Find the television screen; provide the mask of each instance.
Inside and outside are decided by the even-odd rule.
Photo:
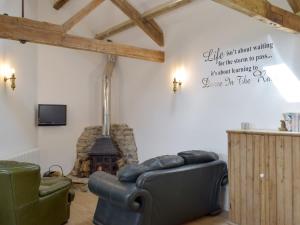
[[[66,125],[67,111],[67,106],[65,105],[57,105],[43,104],[39,104],[38,107],[38,125],[41,126],[62,126]]]

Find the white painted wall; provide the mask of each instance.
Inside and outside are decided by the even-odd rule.
[[[50,166],[57,163],[63,166],[65,173],[69,173],[73,167],[76,155],[76,146],[77,140],[85,127],[90,126],[100,125],[102,112],[101,103],[101,94],[102,76],[105,64],[104,56],[101,54],[41,45],[38,50],[38,104],[66,104],[68,108],[67,119],[67,126],[57,127],[38,127],[38,139],[41,157],[41,162],[42,170],[46,170]],[[76,10],[71,8],[63,8],[59,11],[53,10],[51,1],[45,1],[39,4],[39,16],[40,20],[49,21],[56,23],[61,23],[71,16]],[[118,120],[118,96],[116,79],[114,75],[113,82],[114,89],[113,96],[114,101],[112,105],[113,112],[112,117],[113,122]],[[78,34],[88,36],[93,36],[90,31],[87,24],[83,22],[76,26],[72,32]]]
[[[3,81],[3,77],[0,77],[0,159],[9,159],[37,149],[37,130],[35,126],[35,108],[37,97],[36,91],[37,79],[37,46],[32,44],[21,45],[20,43],[6,40],[0,40],[0,65],[7,63],[15,68],[17,80],[16,81],[17,87],[15,91],[12,91],[9,84],[5,85]],[[13,16],[19,16],[21,11],[21,6],[20,1],[3,0],[0,4],[0,14],[7,13]],[[31,0],[26,6],[26,15],[30,18],[37,18],[37,0]]]
[[[118,69],[117,73],[120,78],[120,102],[121,106],[120,121],[127,123],[134,128],[140,159],[144,160],[154,156],[165,154],[175,154],[180,151],[191,149],[203,149],[218,152],[223,159],[227,159],[227,143],[226,130],[239,128],[241,122],[246,121],[252,123],[257,128],[277,129],[283,112],[292,111],[300,111],[300,103],[291,104],[287,102],[273,85],[252,85],[244,87],[201,89],[201,80],[208,71],[207,66],[203,63],[202,54],[211,48],[219,47],[224,49],[236,47],[241,47],[266,41],[274,41],[276,48],[273,53],[274,57],[271,63],[286,63],[300,78],[300,66],[298,62],[300,43],[300,36],[279,31],[267,25],[229,9],[207,0],[208,1],[197,1],[184,8],[157,19],[158,23],[162,26],[165,34],[165,40],[166,64],[158,64],[128,59],[121,59],[118,64]],[[184,64],[187,70],[187,79],[184,83],[181,91],[174,95],[171,90],[172,78],[172,70],[179,64]],[[138,34],[138,29],[133,29],[119,36],[114,40],[133,42],[137,45],[148,45],[148,39]]]
[[[101,82],[99,78],[102,70],[101,57],[100,55],[93,54],[45,46],[39,46],[39,58],[38,69],[39,73],[38,88],[38,103],[43,104],[66,104],[68,112],[67,115],[67,126],[57,127],[38,127],[38,134],[39,146],[41,153],[41,164],[44,170],[51,165],[57,163],[63,165],[65,171],[69,172],[72,168],[74,163],[76,151],[76,143],[78,138],[85,127],[88,126],[100,124],[100,88]]]

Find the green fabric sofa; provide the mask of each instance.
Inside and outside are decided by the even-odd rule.
[[[74,193],[70,192],[71,180],[65,177],[53,178],[41,178],[39,166],[34,164],[10,161],[0,161],[0,225],[62,225],[68,221],[70,214],[70,206],[71,202],[74,198]]]

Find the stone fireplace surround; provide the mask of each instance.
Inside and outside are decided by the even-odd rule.
[[[88,153],[89,153],[97,138],[101,136],[102,130],[102,126],[93,126],[85,128],[78,140],[76,148],[77,154],[77,158],[73,169],[70,175],[73,177],[73,181],[76,180],[74,177],[81,178],[87,178],[90,174],[90,159]],[[121,157],[118,161],[118,165],[119,169],[124,166],[128,164],[138,164],[138,158],[137,149],[132,128],[130,128],[125,124],[113,124],[111,127],[111,136],[113,141],[117,146],[120,152]]]

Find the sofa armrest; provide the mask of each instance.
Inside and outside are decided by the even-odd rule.
[[[110,202],[123,208],[129,209],[135,211],[139,211],[143,209],[145,205],[145,200],[151,200],[151,197],[147,190],[140,189],[136,187],[135,183],[124,183],[119,181],[116,176],[111,175],[104,172],[98,171],[100,172],[96,172],[90,176],[89,183],[88,185],[91,192],[92,192],[100,197],[100,199],[104,199]]]

